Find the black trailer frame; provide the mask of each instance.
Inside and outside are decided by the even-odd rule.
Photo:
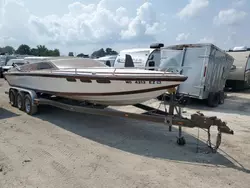
[[[199,128],[206,129],[208,134],[208,147],[212,149],[213,152],[216,152],[220,145],[222,133],[234,135],[234,131],[229,128],[225,122],[215,116],[211,117],[206,116],[199,112],[192,114],[190,119],[183,117],[181,113],[181,107],[175,99],[175,93],[171,93],[170,102],[168,103],[169,107],[167,111],[165,100],[164,103],[165,111],[160,110],[143,104],[137,104],[133,106],[144,110],[147,112],[142,114],[125,112],[99,108],[97,108],[101,106],[95,105],[90,105],[88,104],[80,105],[78,100],[75,104],[70,103],[71,100],[46,94],[37,93],[34,91],[16,87],[10,87],[9,91],[4,93],[9,95],[10,104],[14,107],[16,107],[30,115],[33,115],[37,113],[39,105],[48,105],[56,107],[61,109],[70,111],[74,112],[108,116],[113,116],[153,122],[162,123],[169,126],[169,131],[171,131],[173,125],[178,126],[179,132],[177,139],[178,145],[185,145],[186,142],[182,134],[182,127],[187,127],[192,128],[196,127]],[[214,147],[212,147],[210,136],[210,127],[216,126],[218,131],[216,143]]]

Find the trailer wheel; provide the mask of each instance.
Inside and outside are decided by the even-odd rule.
[[[24,108],[26,113],[30,115],[35,115],[33,114],[37,113],[37,106],[35,105],[33,105],[31,96],[28,94],[26,94],[24,98]]]
[[[17,94],[16,102],[17,100],[17,105],[18,109],[23,111],[24,109],[24,97],[23,93],[19,92]]]
[[[222,91],[218,94],[220,94],[220,97],[219,104],[224,104],[225,96],[224,92]]]
[[[207,100],[209,108],[210,107],[217,107],[219,103],[220,98],[220,94],[218,93],[211,92],[211,94],[210,92]]]
[[[11,106],[16,107],[17,107],[17,103],[16,99],[17,97],[17,93],[14,89],[10,89],[9,92],[9,98]]]

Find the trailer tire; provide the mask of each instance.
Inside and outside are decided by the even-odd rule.
[[[224,92],[222,90],[220,93],[219,91],[220,97],[219,104],[224,104],[225,96]]]
[[[26,94],[24,98],[24,108],[26,113],[30,115],[33,115],[37,113],[37,106],[32,103],[32,99],[30,95],[31,94]]]
[[[17,100],[17,105],[18,109],[23,111],[24,109],[24,94],[20,92],[18,92],[17,95],[16,102]]]
[[[210,92],[207,100],[209,108],[210,107],[217,107],[219,103],[220,98],[220,94],[218,93],[211,92],[211,94]]]
[[[14,89],[10,89],[9,92],[9,99],[11,106],[16,107],[17,107],[17,102],[16,97],[17,99],[17,93]]]

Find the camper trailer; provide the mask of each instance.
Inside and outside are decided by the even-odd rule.
[[[116,58],[114,63],[114,67],[119,68],[125,67],[125,63],[126,55],[130,55],[134,64],[134,67],[142,68],[152,70],[156,70],[160,63],[160,59],[161,53],[160,51],[161,47],[164,47],[164,44],[158,43],[154,43],[156,44],[151,44],[149,48],[144,48],[128,49],[120,51],[120,52]]]
[[[188,79],[178,87],[177,92],[178,95],[185,95],[189,97],[207,101],[208,106],[212,107],[216,107],[220,104],[224,103],[224,89],[227,76],[228,78],[229,71],[234,61],[233,57],[228,54],[214,45],[212,44],[207,44],[183,44],[170,46],[161,48],[161,61],[159,69],[182,74],[189,77]]]
[[[250,48],[244,47],[236,47],[232,50],[229,50],[227,53],[231,55],[234,59],[234,62],[229,73],[226,83],[226,87],[231,89],[236,90],[246,89],[250,87]]]

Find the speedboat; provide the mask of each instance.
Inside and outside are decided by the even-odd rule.
[[[4,73],[7,81],[10,86],[31,90],[37,93],[43,93],[76,100],[89,102],[90,103],[111,106],[133,105],[139,103],[141,103],[156,97],[166,92],[168,88],[176,87],[187,79],[188,77],[178,74],[160,71],[155,71],[129,67],[125,68],[119,68],[109,67],[102,63],[96,60],[88,58],[67,58],[65,59],[56,59],[46,60],[34,63],[27,64],[20,66],[17,65],[8,71]]]

